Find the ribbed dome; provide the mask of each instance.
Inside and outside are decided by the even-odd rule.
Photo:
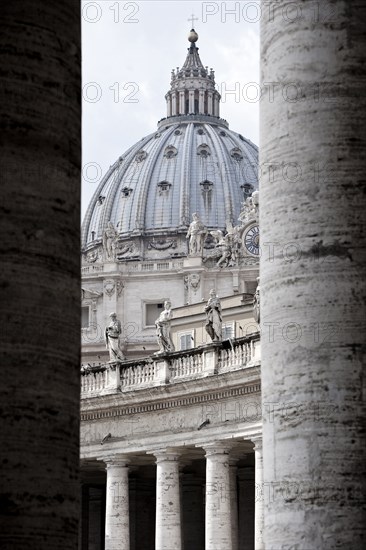
[[[209,229],[225,229],[228,224],[237,225],[242,203],[248,194],[258,188],[257,179],[258,149],[254,144],[228,128],[228,123],[219,117],[219,94],[215,92],[213,70],[210,74],[202,67],[197,48],[192,42],[183,68],[172,74],[171,90],[166,95],[168,116],[159,122],[157,131],[140,140],[119,158],[104,177],[90,203],[83,223],[82,236],[83,249],[89,249],[101,241],[108,223],[112,221],[122,240],[137,236],[159,236],[186,232],[194,212],[198,213],[204,225]]]

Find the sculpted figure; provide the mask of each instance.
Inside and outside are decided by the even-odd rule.
[[[255,321],[259,324],[260,324],[260,293],[259,276],[257,279],[257,286],[253,299],[253,313]]]
[[[214,288],[210,292],[210,297],[204,309],[206,316],[206,321],[205,328],[210,337],[212,341],[221,341],[222,337],[222,327],[221,304],[219,298],[217,297]]]
[[[220,249],[221,255],[216,265],[217,267],[226,266],[230,267],[236,264],[238,260],[240,248],[240,226],[235,227],[230,229],[225,236],[223,234],[221,230],[211,231],[210,234],[216,239],[216,243],[215,247]]]
[[[112,312],[109,316],[111,320],[109,324],[105,329],[105,336],[106,348],[108,349],[110,357],[110,362],[123,361],[124,357],[122,352],[119,347],[119,338],[122,331],[121,326],[121,322],[117,318],[116,313]]]
[[[238,218],[241,223],[244,224],[252,220],[258,219],[258,192],[254,192],[251,196],[246,199],[242,206],[242,209]]]
[[[189,255],[200,255],[202,254],[204,238],[206,233],[206,229],[202,223],[197,213],[194,213],[192,216],[193,220],[190,225],[186,236],[187,240],[189,237]]]
[[[156,353],[158,354],[160,353],[171,352],[175,350],[173,343],[171,339],[170,330],[172,315],[171,309],[171,305],[170,301],[165,301],[164,306],[164,310],[160,314],[158,318],[155,322],[156,330],[156,334],[160,350]]]
[[[118,234],[116,229],[111,221],[109,221],[107,227],[104,232],[103,237],[103,245],[106,257],[106,259],[111,260],[115,260],[115,250],[117,242]]]

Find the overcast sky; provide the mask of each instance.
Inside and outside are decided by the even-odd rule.
[[[171,68],[181,67],[185,60],[189,43],[186,38],[192,25],[188,18],[195,14],[194,28],[200,36],[197,44],[203,65],[214,68],[217,87],[223,97],[220,110],[221,117],[227,119],[230,128],[258,144],[259,104],[256,100],[257,88],[248,83],[259,83],[259,25],[255,2],[144,1],[126,2],[101,0],[97,2],[83,1],[82,35],[83,59],[83,163],[82,216],[94,191],[106,171],[124,151],[145,136],[155,131],[158,120],[166,116],[165,94],[170,87]],[[236,89],[236,95],[227,92]],[[230,15],[230,10],[237,10]]]

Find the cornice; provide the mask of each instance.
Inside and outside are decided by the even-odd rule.
[[[243,395],[259,394],[261,390],[261,385],[259,381],[258,382],[250,383],[236,387],[226,389],[224,388],[217,390],[207,391],[200,394],[167,398],[155,402],[145,403],[141,403],[134,405],[112,405],[107,408],[97,408],[91,411],[81,412],[81,421],[89,421],[113,418],[127,416],[133,414],[138,414],[147,413],[187,406],[205,403]]]

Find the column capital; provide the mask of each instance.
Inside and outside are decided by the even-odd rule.
[[[169,448],[164,448],[160,449],[155,450],[157,451],[152,451],[147,454],[151,454],[156,457],[156,462],[157,464],[163,462],[178,462],[182,454],[180,450],[179,449]]]
[[[131,458],[126,455],[115,455],[111,456],[103,457],[98,458],[98,460],[103,461],[106,466],[106,470],[107,468],[116,467],[126,467],[130,463],[130,459]]]
[[[202,445],[202,446],[205,451],[205,455],[206,457],[210,456],[215,456],[220,457],[229,455],[230,452],[233,446],[233,444],[229,442],[212,442],[214,443],[210,443]]]
[[[262,436],[255,436],[251,437],[252,444],[253,442],[254,444],[254,451],[261,451],[263,446],[263,443]]]

